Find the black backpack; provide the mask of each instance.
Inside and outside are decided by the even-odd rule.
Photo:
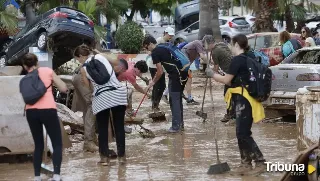
[[[249,73],[249,79],[250,80],[246,81],[246,85],[241,85],[245,87],[250,95],[251,96],[257,100],[257,101],[262,102],[266,101],[270,95],[272,82],[272,72],[270,68],[256,60],[254,60],[249,57],[245,57],[247,58],[246,60],[247,66]]]
[[[103,63],[97,59],[96,60],[94,55],[91,60],[87,63],[86,63],[82,66],[85,66],[88,73],[93,80],[93,81],[99,85],[103,85],[107,83],[110,79],[113,72],[113,68],[111,74],[110,75],[107,69]]]
[[[40,100],[47,91],[47,90],[52,84],[46,88],[42,80],[40,79],[38,70],[36,69],[34,70],[26,75],[21,79],[19,84],[20,92],[22,95],[24,102],[29,105],[33,105]]]

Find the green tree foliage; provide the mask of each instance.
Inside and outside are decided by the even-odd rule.
[[[134,22],[132,21],[127,21],[125,24],[121,25],[117,31],[116,36],[116,40],[119,47],[124,53],[130,54],[134,54],[139,53],[142,47],[142,42],[144,37],[143,32],[140,26]]]
[[[8,1],[6,0],[0,0],[0,35],[8,35],[8,32],[15,32],[17,27],[17,19],[16,17],[17,13],[17,9],[13,7],[7,6],[9,7],[5,7],[4,4]]]

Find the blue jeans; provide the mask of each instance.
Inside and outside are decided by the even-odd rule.
[[[181,75],[185,81],[181,84],[179,78],[169,78],[169,82],[168,86],[169,90],[169,101],[170,107],[172,114],[172,129],[175,130],[179,130],[182,128],[184,128],[183,113],[183,109],[182,98],[184,88],[187,81],[187,73],[183,72]],[[181,86],[176,86],[178,85],[176,84],[180,84]]]

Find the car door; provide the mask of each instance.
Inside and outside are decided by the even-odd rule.
[[[190,26],[188,27],[190,28],[187,28],[188,33],[186,35],[188,42],[195,41],[193,40],[198,40],[199,25],[199,21],[195,23]]]

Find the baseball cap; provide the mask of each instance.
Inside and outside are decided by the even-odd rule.
[[[165,32],[172,36],[174,36],[175,35],[174,30],[172,27],[167,27],[165,30]]]

